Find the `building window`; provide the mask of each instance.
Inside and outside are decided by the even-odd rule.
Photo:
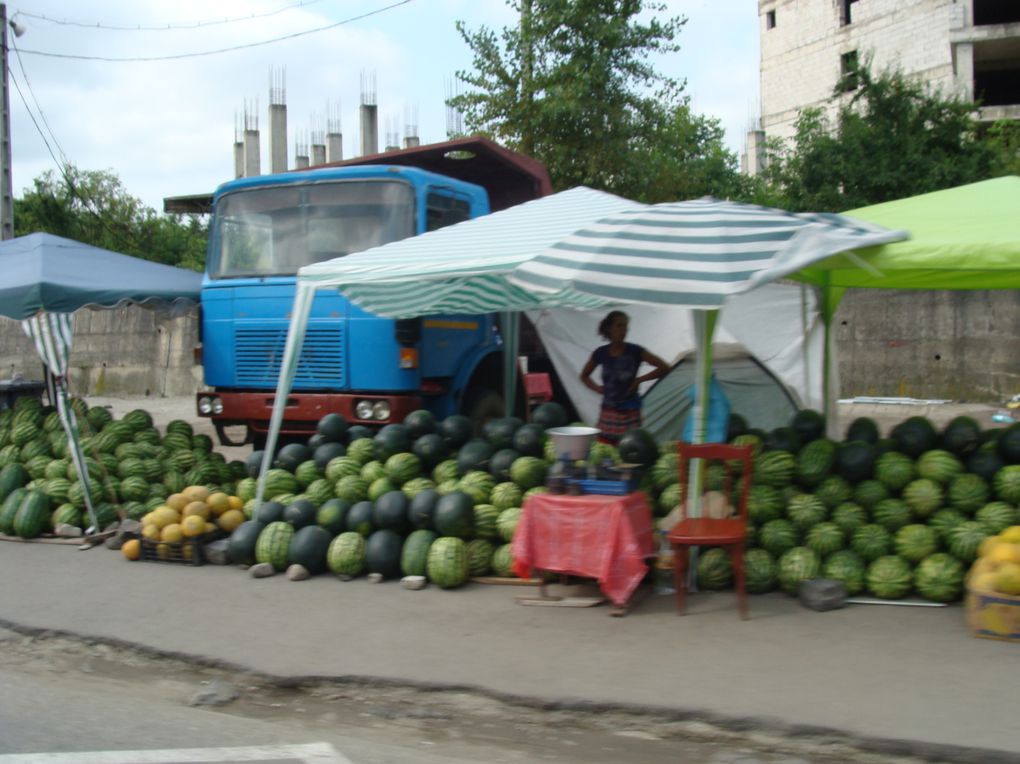
[[[1020,4],[1013,0],[973,0],[973,17],[975,26],[1010,24],[1020,21]]]
[[[845,26],[851,24],[853,20],[852,15],[852,7],[858,0],[841,0],[841,16],[840,20],[841,26]]]
[[[776,10],[771,10],[766,12],[766,28],[771,29],[775,28],[776,24]]]
[[[839,89],[844,92],[855,90],[859,86],[858,67],[858,52],[855,50],[841,54],[840,59],[840,78]]]

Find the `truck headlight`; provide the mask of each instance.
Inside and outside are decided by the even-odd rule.
[[[212,399],[208,397],[203,397],[198,400],[198,409],[200,414],[208,416],[212,413],[213,409]]]
[[[371,401],[365,400],[360,400],[356,402],[355,409],[355,414],[358,419],[367,420],[373,418],[373,405]]]
[[[375,419],[380,421],[389,419],[392,411],[388,402],[380,400],[374,403],[372,407],[372,412]]]
[[[223,405],[222,400],[218,398],[214,398],[212,401],[212,413],[215,415],[219,415],[223,413]]]

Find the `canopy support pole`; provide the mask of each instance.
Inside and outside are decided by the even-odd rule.
[[[502,337],[503,345],[503,386],[504,416],[514,416],[517,385],[519,369],[518,364],[518,354],[520,327],[520,313],[516,311],[502,311],[501,316]]]
[[[718,318],[719,310],[694,310],[694,322],[697,339],[696,362],[696,392],[694,406],[691,414],[694,418],[692,442],[696,444],[704,443],[707,432],[707,428],[713,360],[713,335]],[[688,465],[687,517],[700,518],[704,469],[702,459],[692,459]],[[699,549],[695,547],[689,551],[688,591],[697,592],[696,571]]]

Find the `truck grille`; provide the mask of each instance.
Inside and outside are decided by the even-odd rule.
[[[236,365],[238,385],[275,388],[280,374],[287,334],[287,327],[238,327],[236,331]],[[342,388],[346,383],[343,356],[343,334],[341,325],[320,327],[308,326],[299,358],[293,386],[297,388]]]

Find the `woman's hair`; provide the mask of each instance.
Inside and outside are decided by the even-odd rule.
[[[621,318],[629,322],[629,316],[622,311],[617,310],[613,310],[604,317],[600,322],[598,326],[598,331],[599,335],[606,339],[609,339],[609,330],[612,325],[617,319]]]

